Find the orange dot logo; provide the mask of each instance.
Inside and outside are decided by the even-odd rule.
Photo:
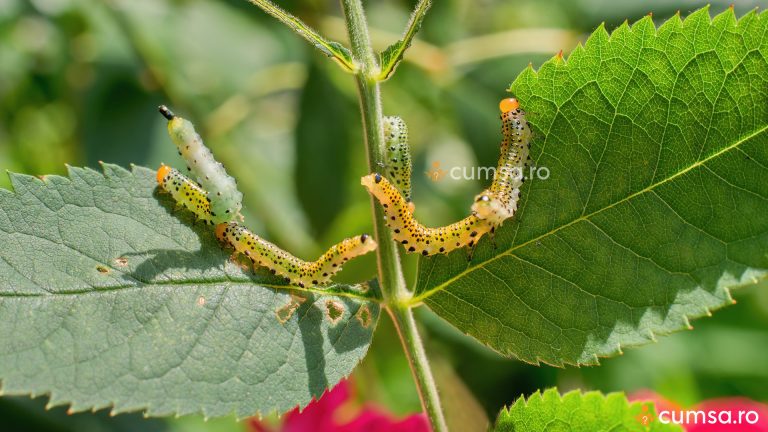
[[[435,182],[442,180],[449,171],[443,170],[440,166],[440,161],[436,161],[432,163],[432,167],[426,173],[427,177],[431,180]]]
[[[645,426],[647,426],[654,421],[654,417],[649,411],[649,404],[644,404],[641,409],[641,413],[635,417],[638,422]]]

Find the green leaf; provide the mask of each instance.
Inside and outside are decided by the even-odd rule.
[[[390,77],[399,63],[403,58],[405,52],[410,46],[415,35],[419,30],[423,20],[427,12],[431,6],[431,0],[420,0],[413,12],[402,38],[382,51],[379,56],[381,71],[378,77],[378,81],[385,81]]]
[[[344,69],[349,72],[353,72],[357,69],[355,63],[349,50],[338,42],[327,40],[316,31],[307,25],[297,17],[285,11],[269,0],[247,0],[264,11],[280,21],[326,55],[334,60]]]
[[[652,432],[683,431],[682,427],[674,424],[665,424],[658,421],[654,404],[646,401],[629,403],[623,393],[613,393],[606,395],[596,392],[581,393],[577,389],[562,396],[553,388],[541,393],[537,392],[530,396],[527,401],[522,396],[511,406],[501,410],[494,429],[495,432],[509,432],[520,431],[531,432],[580,431],[589,432],[648,431]]]
[[[302,406],[350,373],[367,351],[380,309],[360,287],[333,286],[325,290],[289,290],[272,276],[251,275],[230,259],[217,243],[210,227],[200,224],[191,229],[191,213],[173,210],[172,198],[157,193],[153,170],[137,167],[130,172],[114,165],[104,165],[104,174],[90,169],[70,168],[68,177],[48,176],[42,180],[27,175],[10,174],[15,193],[0,189],[0,347],[0,376],[3,394],[50,394],[51,405],[70,404],[73,412],[113,406],[112,412],[143,410],[153,416],[200,412],[209,417],[230,414],[245,416]],[[329,307],[344,314],[330,321],[326,315]]]
[[[689,327],[689,319],[710,314],[712,310],[732,303],[728,289],[765,280],[768,268],[768,54],[768,13],[750,13],[737,21],[731,9],[710,20],[706,7],[683,20],[674,16],[657,30],[648,16],[631,27],[623,24],[611,36],[601,27],[566,60],[558,56],[545,63],[538,72],[527,68],[510,87],[528,113],[536,135],[530,149],[535,166],[549,169],[548,179],[531,178],[522,188],[521,207],[514,219],[506,222],[496,237],[496,249],[485,239],[469,264],[463,253],[421,259],[415,303],[422,301],[453,325],[501,353],[536,363],[597,364],[598,357],[618,355],[623,347],[649,343],[657,336]]]

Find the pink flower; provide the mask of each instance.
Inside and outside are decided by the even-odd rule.
[[[312,402],[301,412],[297,408],[287,413],[283,418],[282,423],[277,431],[282,432],[387,432],[391,431],[404,432],[431,432],[430,427],[425,414],[415,414],[400,420],[370,404],[360,406],[353,401],[350,386],[347,380],[343,380],[335,387],[326,393],[318,400]],[[251,430],[255,432],[272,432],[274,431],[258,420],[251,420]]]

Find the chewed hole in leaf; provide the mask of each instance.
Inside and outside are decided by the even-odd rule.
[[[326,310],[326,316],[329,320],[332,325],[336,325],[342,318],[344,314],[345,310],[345,306],[341,302],[334,300],[328,300],[325,302]]]
[[[291,298],[289,302],[275,311],[276,318],[281,324],[285,324],[292,317],[295,312],[306,300],[306,298],[296,295],[291,295]]]
[[[372,320],[372,316],[368,305],[364,305],[360,307],[355,315],[355,319],[356,318],[363,328],[368,328],[370,325]]]
[[[298,307],[298,305],[292,302],[277,309],[275,312],[278,322],[284,324],[291,318]]]
[[[365,294],[369,292],[370,290],[370,286],[368,282],[364,282],[354,286],[355,290],[361,294]]]

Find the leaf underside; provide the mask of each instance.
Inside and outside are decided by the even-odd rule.
[[[583,432],[614,432],[618,431],[635,432],[662,432],[683,431],[680,425],[660,423],[656,418],[656,411],[652,402],[628,402],[625,395],[621,393],[613,393],[605,395],[595,391],[582,394],[579,390],[570,392],[561,397],[556,389],[548,389],[543,393],[536,392],[526,400],[521,396],[512,406],[501,410],[493,432],[553,432],[558,431]]]
[[[690,327],[688,321],[732,302],[728,289],[764,280],[768,263],[768,13],[751,12],[738,21],[730,9],[711,20],[707,7],[682,20],[676,15],[657,29],[649,16],[630,26],[623,24],[609,36],[602,25],[566,59],[554,57],[536,71],[528,67],[512,84],[511,89],[527,112],[535,133],[531,148],[533,165],[549,169],[549,179],[530,178],[522,188],[521,207],[514,219],[506,222],[496,237],[496,249],[484,239],[470,264],[462,253],[421,259],[416,301],[422,301],[450,323],[499,352],[529,362],[555,364],[597,364],[599,357],[617,355],[623,347],[653,342],[654,336]]]
[[[112,407],[113,412],[142,410],[152,416],[198,413],[213,417],[233,413],[240,417],[303,406],[350,373],[367,351],[380,309],[360,287],[332,286],[326,292],[288,289],[273,277],[253,275],[228,259],[229,254],[219,246],[209,225],[192,225],[191,213],[174,210],[171,198],[157,193],[154,171],[136,166],[131,172],[113,165],[104,165],[104,174],[90,169],[70,168],[68,177],[48,176],[42,180],[27,175],[10,174],[15,192],[0,189],[0,371],[2,394],[50,394],[50,405],[70,405],[73,411]],[[331,320],[327,315],[329,307],[344,314]]]

